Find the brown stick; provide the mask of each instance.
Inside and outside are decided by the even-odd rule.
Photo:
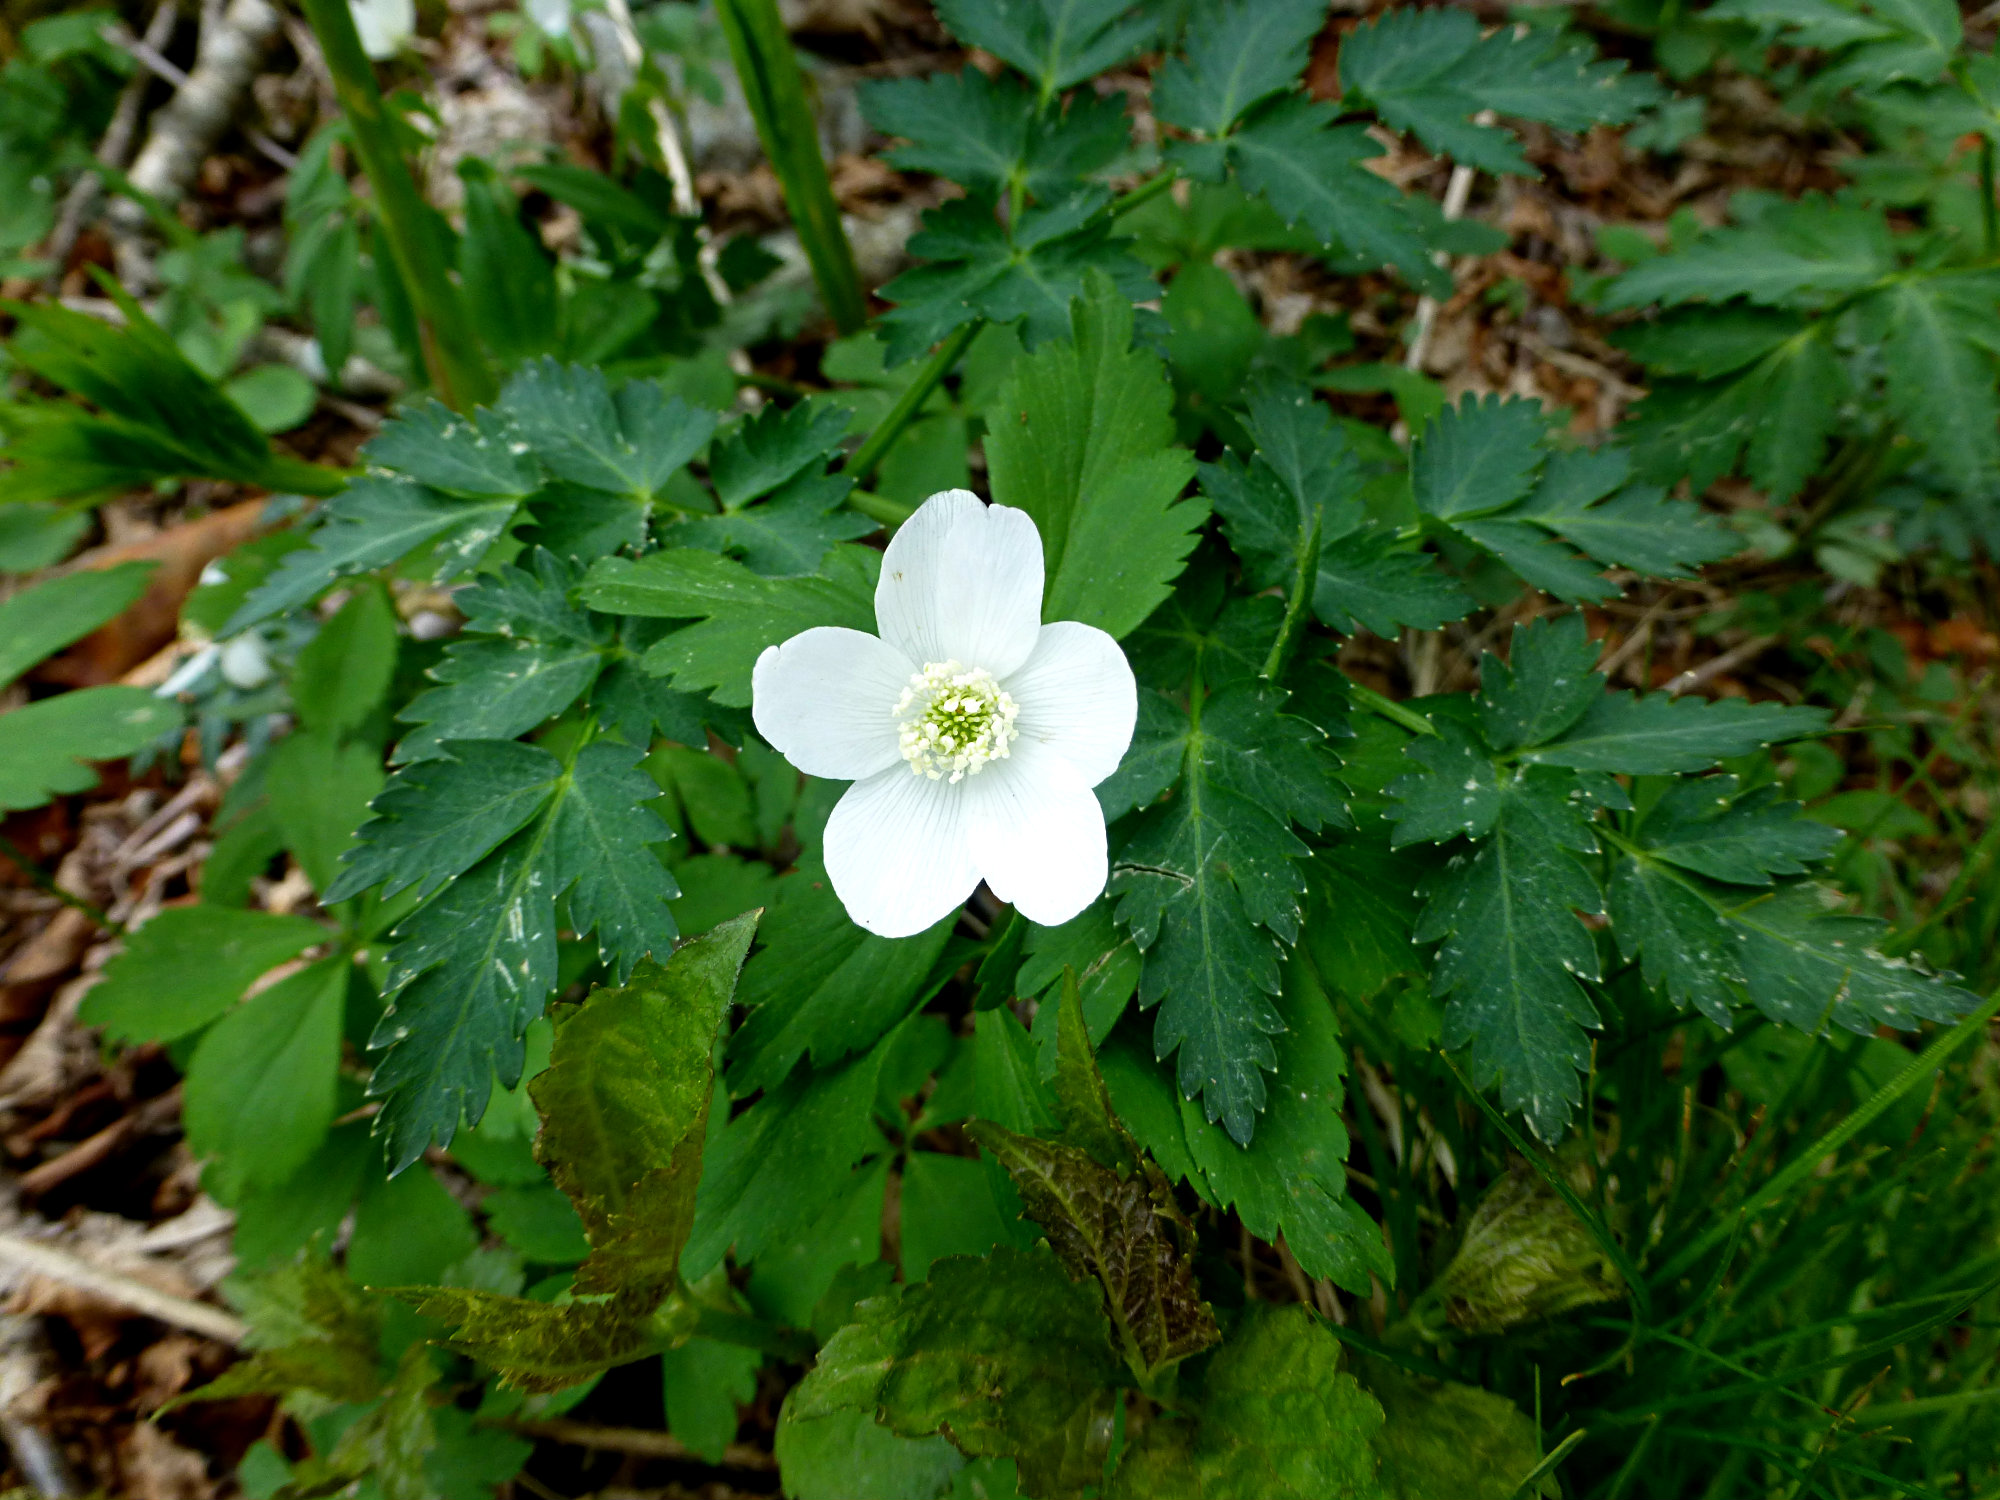
[[[583,1448],[622,1453],[638,1457],[706,1463],[705,1459],[667,1432],[633,1428],[623,1428],[565,1419],[510,1421],[506,1428],[519,1434]],[[750,1444],[728,1444],[720,1467],[766,1472],[776,1469],[774,1456]]]
[[[25,1197],[39,1197],[77,1175],[93,1169],[118,1152],[131,1139],[152,1133],[180,1115],[183,1085],[177,1083],[165,1093],[146,1102],[66,1152],[20,1175],[16,1188]]]

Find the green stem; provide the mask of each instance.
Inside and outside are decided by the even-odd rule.
[[[1179,171],[1177,167],[1170,166],[1158,175],[1130,191],[1114,199],[1105,210],[1109,217],[1116,219],[1130,212],[1169,190],[1179,178]]]
[[[2000,253],[2000,206],[1996,206],[1995,149],[1991,136],[1983,136],[1980,143],[1978,164],[1979,169],[1984,247],[1986,256],[1990,258]]]
[[[900,526],[916,512],[914,507],[868,490],[856,489],[848,493],[845,502],[849,507],[887,527]]]
[[[779,179],[784,196],[828,312],[843,335],[858,332],[866,321],[866,302],[820,148],[817,123],[807,99],[803,75],[774,0],[717,0],[716,12],[768,159]]]
[[[1321,547],[1323,511],[1315,513],[1311,530],[1305,545],[1298,554],[1294,580],[1283,621],[1262,669],[1262,677],[1273,682],[1281,682],[1304,631],[1316,586]]]
[[[901,432],[964,353],[984,324],[984,320],[976,318],[948,336],[925,366],[905,389],[889,412],[844,465],[842,471],[859,485],[866,482]]]
[[[1351,701],[1357,706],[1368,710],[1413,733],[1435,737],[1440,733],[1429,720],[1419,713],[1389,699],[1342,674],[1344,687]]]
[[[447,244],[396,143],[393,126],[345,0],[302,0],[302,6],[321,46],[358,157],[372,187],[377,221],[415,309],[428,375],[441,400],[460,412],[495,399],[497,387],[450,268]]]
[[[1588,1429],[1580,1428],[1573,1432],[1543,1459],[1521,1480],[1512,1493],[1510,1500],[1530,1500],[1539,1492],[1540,1484],[1588,1435]]]
[[[1986,1025],[2000,1010],[2000,990],[1996,990],[1979,1009],[1970,1014],[1941,1036],[1850,1115],[1772,1177],[1733,1214],[1721,1220],[1663,1265],[1653,1278],[1656,1285],[1663,1285],[1730,1236],[1736,1227],[1813,1174],[1820,1165],[1888,1110],[1912,1087],[1939,1068],[1950,1054],[1981,1033]]]
[[[65,905],[77,911],[104,930],[114,933],[122,929],[101,908],[65,889],[12,841],[0,835],[0,854],[17,866],[32,884]]]

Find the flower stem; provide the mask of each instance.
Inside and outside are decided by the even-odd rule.
[[[1170,189],[1179,178],[1178,167],[1169,166],[1153,178],[1113,200],[1104,210],[1109,217],[1115,219],[1141,206]]]
[[[357,155],[374,191],[376,215],[393,260],[407,288],[416,313],[427,372],[441,400],[461,412],[493,399],[498,390],[448,262],[447,237],[421,194],[394,137],[393,126],[345,0],[302,0],[303,8],[321,46]]]
[[[1436,737],[1439,732],[1433,724],[1422,715],[1377,693],[1343,674],[1345,691],[1354,703],[1416,734]]]
[[[716,12],[764,148],[774,170],[828,312],[843,335],[859,331],[866,321],[866,302],[820,148],[818,128],[806,96],[804,78],[774,0],[717,0]]]
[[[962,355],[984,325],[984,319],[975,318],[949,335],[929,361],[905,389],[887,415],[844,465],[842,471],[858,484],[865,483],[903,429]],[[864,508],[863,514],[874,514]]]

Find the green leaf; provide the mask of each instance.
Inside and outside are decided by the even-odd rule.
[[[341,577],[390,565],[426,543],[435,548],[434,581],[445,582],[473,569],[512,520],[520,504],[516,498],[456,499],[395,476],[368,476],[358,480],[319,509],[310,547],[291,552],[233,615],[222,632],[230,636],[271,617],[306,604]]]
[[[1197,721],[1170,711],[1145,717],[1131,757],[1181,763],[1181,784],[1175,796],[1140,815],[1114,862],[1111,884],[1120,920],[1146,954],[1141,1003],[1160,1004],[1154,1047],[1162,1057],[1179,1048],[1179,1081],[1184,1096],[1203,1099],[1210,1119],[1223,1118],[1235,1140],[1249,1141],[1266,1096],[1261,1072],[1275,1065],[1268,1035],[1282,1027],[1268,996],[1277,993],[1280,944],[1296,940],[1304,880],[1295,860],[1307,852],[1290,824],[1316,829],[1348,821],[1319,729],[1283,711],[1285,693],[1249,681],[1221,691],[1204,703]]]
[[[456,598],[468,618],[466,633],[447,647],[444,659],[427,674],[442,685],[419,694],[397,713],[401,721],[419,726],[404,736],[391,758],[401,764],[444,756],[444,741],[511,740],[559,714],[590,688],[611,645],[611,624],[569,604],[568,594],[582,578],[581,566],[538,548],[531,557],[533,572],[505,565]]]
[[[787,1399],[782,1425],[807,1422],[850,1411],[873,1412],[882,1424],[903,1437],[924,1437],[942,1431],[968,1456],[1014,1457],[1027,1492],[1053,1500],[1079,1499],[1085,1486],[1100,1485],[1111,1428],[1112,1386],[1120,1376],[1096,1288],[1071,1284],[1053,1257],[1002,1250],[983,1260],[955,1257],[936,1262],[927,1281],[861,1304],[858,1320],[843,1328],[821,1349],[817,1364]]]
[[[539,813],[562,780],[562,762],[541,748],[510,740],[455,741],[448,756],[400,768],[370,805],[374,816],[359,828],[358,845],[344,856],[342,873],[323,894],[328,903],[344,900],[380,883],[385,900],[414,885],[422,898],[478,863]]]
[[[1732,305],[1718,308],[1673,313],[1617,330],[1612,341],[1633,356],[1654,373],[1707,380],[1733,373],[1764,358],[1807,328],[1806,320],[1795,314],[1748,306]]]
[[[740,1426],[739,1407],[752,1401],[757,1393],[757,1374],[762,1362],[762,1353],[700,1337],[662,1353],[663,1404],[669,1432],[709,1463],[721,1463]]]
[[[755,572],[768,577],[797,577],[814,573],[830,547],[880,529],[877,523],[842,505],[853,483],[844,477],[805,474],[792,481],[766,502],[718,516],[696,516],[680,521],[667,531],[666,540],[738,557]]]
[[[657,381],[634,380],[613,391],[599,369],[560,364],[547,356],[522,368],[507,385],[499,404],[543,465],[557,477],[585,487],[651,502],[671,477],[707,444],[717,424],[715,414],[668,393]]]
[[[1766,892],[1716,884],[1676,867],[1646,847],[1643,824],[1638,845],[1622,845],[1610,879],[1610,910],[1621,951],[1628,961],[1640,959],[1646,983],[1663,989],[1677,1006],[1693,1006],[1725,1027],[1746,1000],[1773,1021],[1818,1036],[1830,1023],[1864,1036],[1881,1026],[1913,1031],[1920,1020],[1950,1021],[1976,1006],[1978,998],[1907,958],[1886,956],[1879,947],[1886,925],[1840,911],[1836,894],[1816,884],[1793,882]]]
[[[1966,338],[1965,314],[1942,295],[1937,283],[1902,281],[1873,299],[1885,305],[1887,332],[1882,346],[1887,400],[1908,431],[1919,436],[1951,482],[1963,491],[1983,493],[2000,461],[2000,396],[1996,396],[1994,363],[1989,353]]]
[[[1412,1374],[1383,1360],[1363,1360],[1355,1372],[1384,1410],[1385,1421],[1370,1441],[1380,1461],[1378,1480],[1390,1500],[1428,1500],[1445,1494],[1457,1500],[1515,1500],[1522,1480],[1541,1460],[1534,1425],[1510,1400],[1477,1387]]]
[[[1022,337],[1030,349],[1071,332],[1071,301],[1089,294],[1094,278],[1105,275],[1128,303],[1155,297],[1159,290],[1144,267],[1126,248],[1129,242],[1115,236],[1108,191],[1090,186],[1049,204],[1026,207],[1016,223],[1001,224],[992,197],[974,196],[952,200],[923,214],[923,229],[909,241],[908,250],[927,261],[880,288],[880,295],[898,305],[878,321],[892,367],[922,353],[954,329],[977,317],[1001,324],[1022,320]]]
[[[718,703],[739,708],[750,704],[750,675],[761,650],[817,625],[838,625],[873,632],[873,594],[881,554],[865,547],[839,546],[828,555],[824,577],[768,579],[729,559],[694,549],[672,549],[639,559],[605,558],[592,567],[577,595],[589,608],[611,613],[700,622],[667,634],[648,650],[644,663],[647,671],[670,678],[684,691],[710,690]]]
[[[1233,1209],[1249,1231],[1269,1243],[1281,1235],[1308,1276],[1329,1278],[1358,1296],[1371,1293],[1371,1275],[1392,1286],[1395,1272],[1380,1230],[1347,1194],[1345,1168],[1350,1142],[1341,1118],[1347,1061],[1331,1003],[1295,957],[1276,1005],[1285,1029],[1274,1038],[1278,1082],[1252,1144],[1240,1147],[1185,1100],[1178,1107],[1190,1158],[1205,1178],[1208,1194],[1218,1205]]]
[[[379,1348],[381,1318],[379,1305],[318,1252],[309,1252],[263,1271],[238,1271],[226,1284],[226,1291],[249,1325],[249,1357],[181,1399],[206,1402],[250,1394],[288,1395],[302,1390],[339,1402],[364,1403],[378,1398],[382,1385]]]
[[[989,1175],[997,1169],[989,1162],[931,1151],[913,1151],[905,1160],[901,1179],[900,1216],[903,1279],[912,1284],[924,1281],[933,1263],[952,1255],[984,1256],[996,1246],[1028,1249],[1036,1231],[1003,1216]]]
[[[1073,85],[1122,63],[1154,39],[1160,26],[1145,6],[1135,6],[1131,0],[941,0],[937,14],[954,36],[966,44],[982,48],[1016,67],[1035,83],[1044,102]]]
[[[1474,606],[1474,600],[1430,555],[1401,542],[1383,528],[1365,527],[1321,548],[1313,605],[1315,614],[1331,628],[1350,633],[1357,625],[1387,639],[1396,639],[1404,626],[1429,631],[1464,617]]]
[[[1631,461],[1621,449],[1553,454],[1535,493],[1509,516],[1553,532],[1603,564],[1627,568],[1650,577],[1691,579],[1699,566],[1733,555],[1742,548],[1742,540],[1690,501],[1667,498],[1664,488],[1625,484]]]
[[[426,396],[399,408],[396,415],[362,450],[362,457],[374,466],[394,472],[445,494],[474,499],[523,499],[541,486],[541,475],[534,460],[501,413],[482,408],[468,418]]]
[[[1557,741],[1523,752],[1523,761],[1582,770],[1643,774],[1669,774],[1705,770],[1726,759],[1750,753],[1766,746],[1824,731],[1831,717],[1825,709],[1726,699],[1675,698],[1660,692],[1639,697],[1627,691],[1599,695],[1582,718]]]
[[[991,80],[974,67],[954,73],[935,73],[919,78],[874,80],[861,85],[861,110],[875,130],[910,142],[885,153],[885,159],[900,168],[945,176],[976,194],[998,195],[1018,180],[1036,201],[1066,190],[1113,162],[1129,145],[1129,126],[1122,103],[1079,90],[1062,108],[1040,113],[1033,92],[1006,74]]]
[[[655,1351],[659,1340],[646,1323],[653,1299],[642,1304],[627,1298],[553,1304],[479,1290],[430,1286],[384,1288],[419,1314],[448,1324],[453,1332],[443,1343],[494,1368],[504,1386],[535,1392],[555,1392],[597,1377],[606,1369],[638,1360]]]
[[[640,959],[653,952],[665,952],[678,933],[668,904],[681,892],[653,849],[672,838],[672,831],[649,806],[658,789],[639,767],[640,751],[602,740],[583,749],[576,758],[566,794],[555,808],[548,834],[557,890],[567,889],[569,925],[579,935],[595,933],[599,958],[621,983]]]
[[[0,811],[37,807],[56,796],[86,791],[97,785],[97,776],[88,763],[122,757],[143,748],[183,723],[181,705],[132,686],[102,686],[63,693],[0,714]]]
[[[802,402],[783,410],[771,404],[732,427],[716,445],[710,461],[710,479],[725,510],[734,510],[773,491],[809,469],[816,471],[837,452],[853,413],[842,407]]]
[[[1444,1042],[1450,1048],[1472,1047],[1472,1074],[1483,1087],[1498,1079],[1507,1109],[1522,1111],[1542,1140],[1556,1140],[1581,1096],[1576,1073],[1590,1062],[1583,1030],[1600,1022],[1579,980],[1600,978],[1596,945],[1576,914],[1599,915],[1603,908],[1595,880],[1577,857],[1597,848],[1589,823],[1578,807],[1575,776],[1544,767],[1532,767],[1500,787],[1491,832],[1468,854],[1457,856],[1435,882],[1414,938],[1420,942],[1442,941],[1432,970],[1432,992],[1446,1000]]]
[[[352,846],[355,832],[366,816],[370,799],[383,789],[380,751],[360,742],[341,745],[326,735],[304,730],[291,734],[272,750],[265,774],[269,792],[269,810],[286,847],[290,849],[316,890],[326,891],[338,876],[341,856]]]
[[[463,185],[463,230],[457,242],[458,270],[468,310],[485,344],[502,360],[510,363],[545,351],[557,342],[558,290],[555,267],[539,239],[521,222],[520,203],[492,165],[481,157],[470,156],[459,161],[456,171]]]
[[[203,1035],[186,1067],[185,1129],[192,1150],[211,1159],[204,1176],[228,1202],[244,1191],[281,1184],[318,1151],[334,1118],[345,1000],[352,965],[346,954],[338,954],[288,976],[227,1013]]]
[[[1470,396],[1446,408],[1412,442],[1411,483],[1421,511],[1450,523],[1507,509],[1527,494],[1542,460],[1546,425],[1539,402]]]
[[[1613,280],[1600,305],[1610,310],[1695,301],[1723,302],[1738,297],[1766,306],[1810,306],[1875,285],[1895,271],[1896,258],[1888,226],[1880,210],[1811,197],[1772,208],[1753,224],[1713,231],[1685,249],[1649,260]]]
[[[729,1041],[729,1076],[732,1090],[741,1096],[779,1085],[801,1056],[808,1054],[817,1069],[871,1046],[935,989],[934,972],[951,936],[955,919],[945,919],[924,934],[908,939],[885,939],[869,933],[848,918],[817,860],[808,860],[799,871],[780,880],[778,900],[761,927],[762,946],[747,965],[738,999],[750,1012]]]
[[[1458,836],[1483,837],[1492,830],[1505,800],[1507,783],[1488,748],[1468,727],[1453,718],[1438,716],[1432,720],[1438,734],[1410,742],[1403,754],[1422,769],[1390,782],[1386,790],[1395,801],[1386,814],[1396,824],[1392,844],[1397,849],[1419,842],[1443,843]]]
[[[227,1011],[258,977],[329,937],[326,928],[300,917],[197,905],[166,908],[125,939],[124,950],[105,967],[103,979],[86,995],[79,1015],[86,1025],[103,1026],[110,1037],[131,1041],[170,1041],[200,1029]]]
[[[1642,825],[1644,844],[1650,855],[1710,879],[1740,885],[1770,886],[1776,876],[1803,875],[1809,865],[1828,859],[1841,842],[1840,830],[1806,816],[1798,803],[1785,800],[1774,785],[1740,792],[1736,778],[1724,775],[1673,783],[1645,815]]]
[[[716,1031],[729,1004],[758,919],[752,912],[678,948],[663,964],[643,963],[622,988],[596,988],[582,1005],[559,1013],[551,1065],[528,1085],[543,1122],[536,1152],[581,1215],[594,1253],[577,1275],[578,1290],[603,1293],[644,1286],[661,1293],[672,1285],[681,1249],[693,1220],[712,1085],[711,1059]]]
[[[1138,1436],[1122,1460],[1110,1491],[1111,1500],[1375,1500],[1380,1494],[1370,1442],[1382,1425],[1382,1409],[1340,1366],[1340,1343],[1302,1306],[1253,1303],[1205,1370],[1192,1421],[1162,1414]]]
[[[1588,636],[1583,615],[1574,612],[1553,620],[1545,618],[1513,626],[1509,662],[1489,653],[1481,658],[1481,692],[1477,701],[1481,730],[1489,745],[1503,751],[1544,744],[1568,731],[1600,699],[1606,679],[1594,671],[1600,648]]]
[[[1221,143],[1243,187],[1267,200],[1290,225],[1303,225],[1328,245],[1340,248],[1376,266],[1393,266],[1422,290],[1447,292],[1416,219],[1402,192],[1363,165],[1382,152],[1361,125],[1336,123],[1332,107],[1289,94],[1256,112]],[[1201,170],[1202,145],[1169,144],[1170,159],[1179,158],[1196,177],[1214,181],[1214,172]]]
[[[362,585],[299,653],[291,681],[293,703],[307,729],[348,736],[362,727],[387,694],[397,663],[397,620],[386,590],[378,585]]]
[[[1191,131],[1221,138],[1250,109],[1272,94],[1291,87],[1307,66],[1311,43],[1327,19],[1317,0],[1239,0],[1235,3],[1205,7],[1193,17],[1182,43],[1182,55],[1168,62],[1156,77],[1152,97],[1153,111],[1163,122]]]
[[[1497,1334],[1522,1324],[1546,1320],[1577,1308],[1618,1299],[1625,1293],[1619,1273],[1591,1231],[1532,1164],[1516,1159],[1483,1195],[1462,1226],[1458,1248],[1434,1284],[1451,1324],[1474,1333]]]
[[[1123,296],[1101,282],[1071,309],[1071,341],[1047,345],[1017,362],[987,416],[986,450],[995,501],[1027,511],[1042,536],[1045,568],[1044,619],[1084,621],[1121,637],[1139,625],[1167,596],[1208,513],[1199,502],[1174,503],[1193,472],[1192,457],[1173,444],[1172,393],[1158,355],[1132,348],[1133,309]]]
[[[486,1195],[481,1204],[489,1228],[526,1262],[554,1266],[572,1266],[584,1261],[591,1249],[578,1214],[568,1198],[545,1180],[528,1185],[499,1187]]]
[[[748,1261],[804,1231],[844,1194],[854,1165],[885,1143],[872,1118],[881,1066],[898,1033],[893,1032],[868,1052],[835,1069],[795,1069],[786,1081],[714,1133],[706,1159],[693,1231],[683,1256],[683,1272],[694,1280],[710,1271],[733,1245],[739,1261]]]
[[[789,1400],[779,1419],[774,1445],[786,1494],[794,1500],[934,1500],[947,1492],[966,1462],[943,1436],[906,1439],[877,1424],[869,1410],[846,1409],[807,1419],[794,1418]]]
[[[1576,48],[1550,28],[1502,28],[1484,36],[1478,19],[1466,11],[1391,11],[1345,38],[1339,55],[1343,91],[1360,94],[1392,128],[1414,132],[1431,150],[1499,174],[1537,175],[1510,133],[1472,120],[1482,109],[1580,132],[1596,124],[1627,122],[1658,99],[1661,90],[1649,78],[1624,76],[1623,63],[1597,61],[1591,48]]]
[[[29,668],[116,617],[143,594],[157,563],[131,562],[107,568],[81,570],[46,580],[0,603],[0,688],[9,684]]]

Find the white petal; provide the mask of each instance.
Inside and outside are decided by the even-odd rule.
[[[1007,760],[993,762],[960,785],[966,790],[971,854],[978,872],[999,899],[1012,903],[1027,919],[1044,926],[1058,926],[1076,916],[1104,890],[1108,874],[1106,830],[1102,809],[1081,774],[1065,757],[1021,739]]]
[[[1072,621],[1043,626],[1029,659],[1001,684],[1020,706],[1016,755],[1022,742],[1032,741],[1066,758],[1083,777],[1085,786],[1094,786],[1114,773],[1129,746],[1136,721],[1136,681],[1122,650],[1111,636],[1095,627]]]
[[[920,933],[961,906],[979,883],[967,837],[964,787],[915,775],[899,761],[898,766],[854,783],[836,806],[825,829],[825,863],[835,890],[853,921],[870,931],[891,939]]]
[[[816,627],[762,652],[753,671],[753,717],[758,733],[798,769],[812,775],[840,779],[859,779],[903,763],[893,709],[915,668],[898,650],[873,636],[842,627]]]
[[[1028,658],[1038,636],[1044,579],[1041,540],[1032,519],[1022,510],[984,505],[970,491],[952,490],[932,496],[897,532],[885,551],[875,602],[880,634],[920,666],[951,660],[1004,677]]]

